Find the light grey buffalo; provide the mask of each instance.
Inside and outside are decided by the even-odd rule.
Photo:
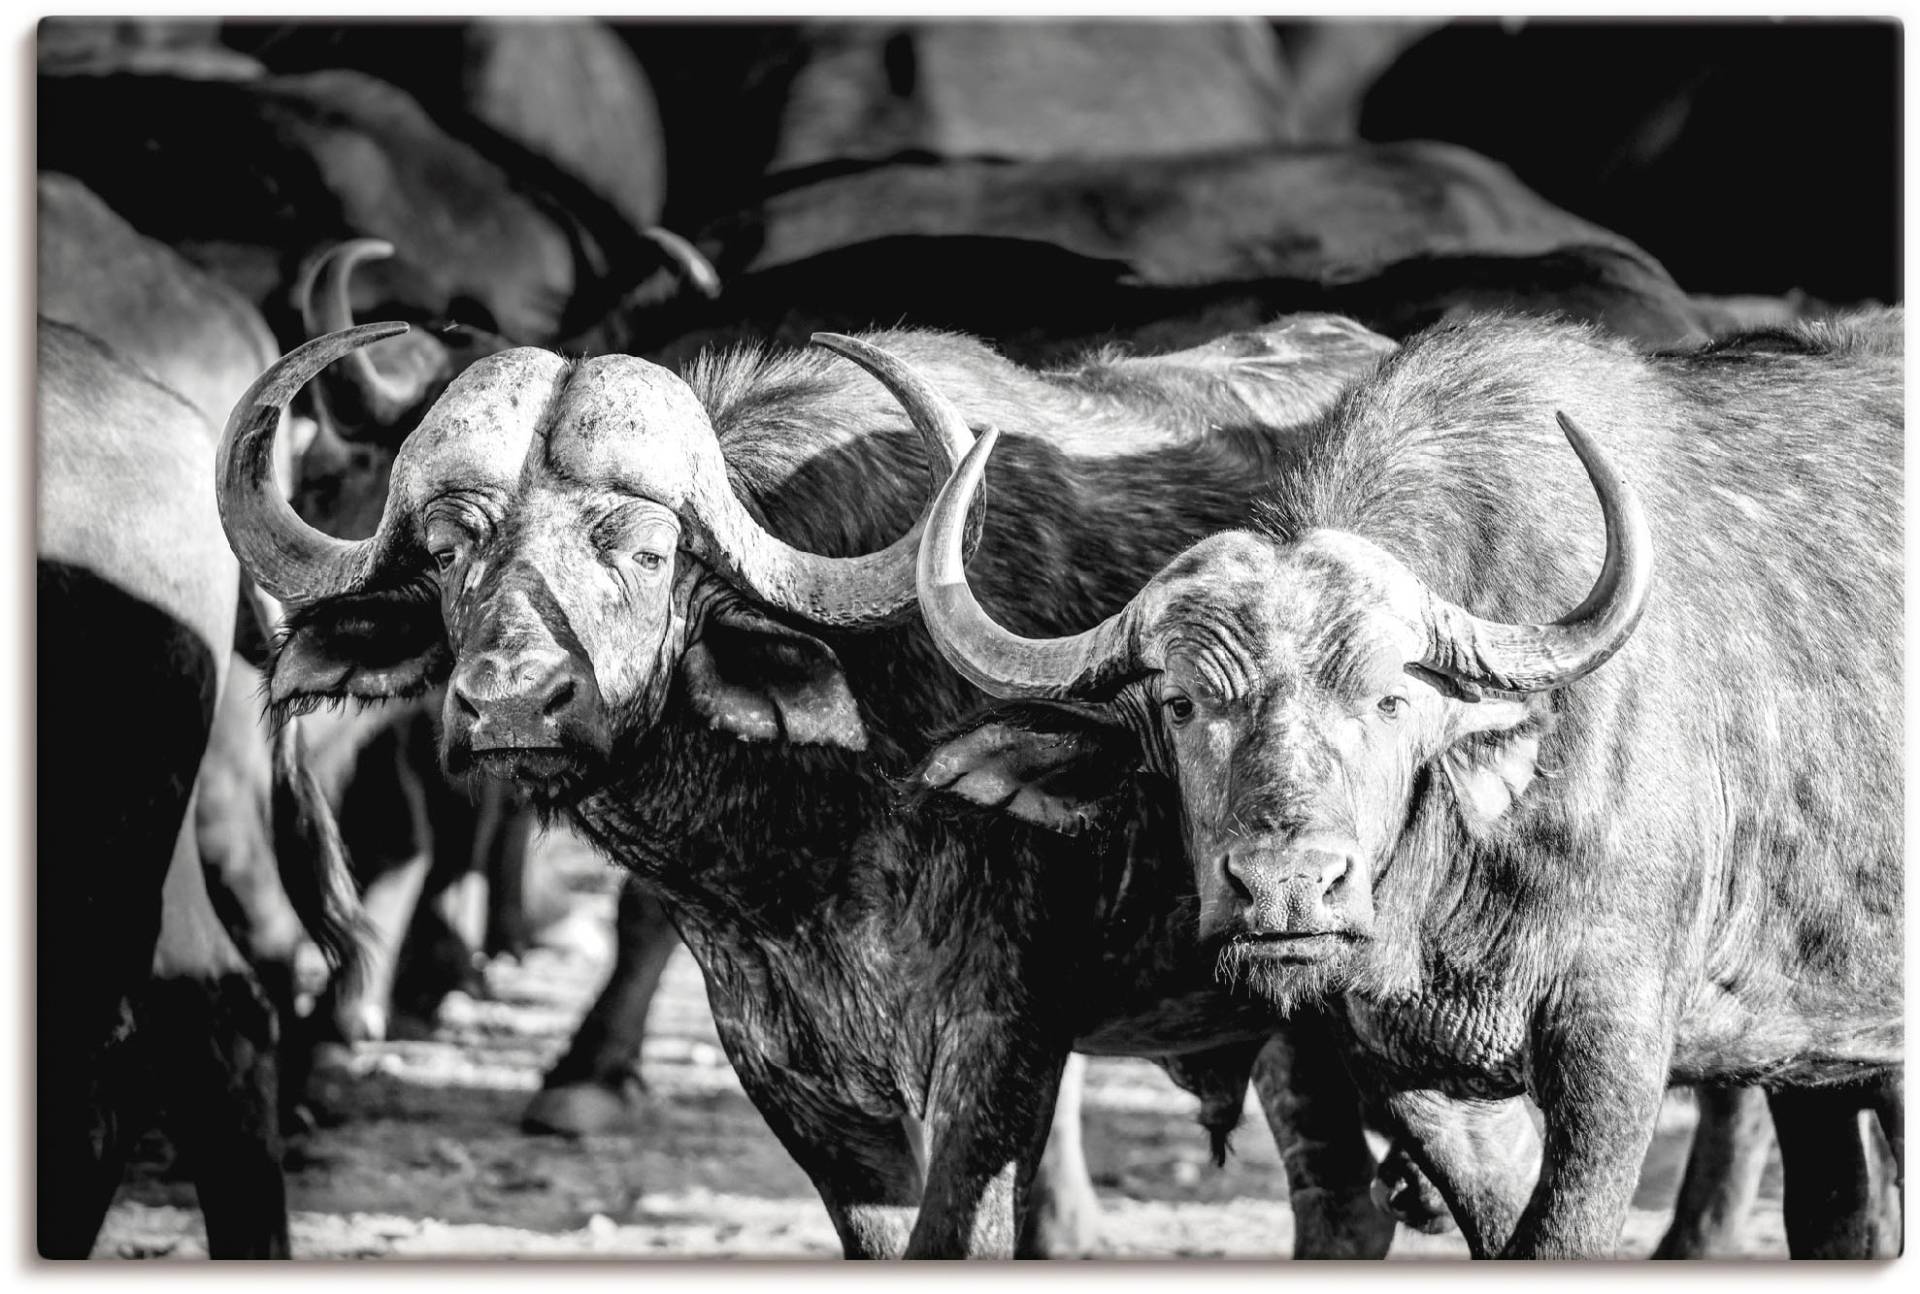
[[[995,623],[970,593],[958,541],[994,437],[982,436],[931,513],[918,572],[923,611],[947,660],[989,693],[1024,700],[975,720],[921,766],[919,782],[1067,832],[1096,827],[1124,781],[1142,773],[1174,786],[1200,900],[1199,931],[1226,982],[1279,1007],[1334,1002],[1358,1071],[1449,1202],[1477,1254],[1584,1258],[1613,1252],[1668,1081],[1763,1084],[1782,1143],[1790,1246],[1797,1255],[1870,1254],[1878,1244],[1856,1112],[1874,1106],[1897,1163],[1902,1149],[1901,314],[1895,310],[1732,337],[1689,352],[1645,355],[1578,325],[1489,317],[1424,333],[1348,394],[1308,440],[1299,471],[1276,480],[1257,525],[1212,536],[1165,565],[1118,614],[1068,638],[1024,639]],[[1475,1162],[1475,1138],[1431,1126],[1441,1093],[1490,1103],[1530,1096],[1545,1116],[1540,1176]]]

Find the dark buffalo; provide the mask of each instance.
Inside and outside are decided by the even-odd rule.
[[[1397,337],[1464,310],[1498,308],[1587,319],[1652,347],[1706,339],[1708,321],[1654,259],[1630,242],[1539,198],[1499,164],[1452,145],[1411,143],[1324,148],[1281,146],[1134,160],[1095,158],[1009,163],[978,160],[909,161],[814,177],[715,219],[695,236],[728,286],[719,301],[684,301],[624,318],[623,346],[667,360],[690,359],[703,345],[742,333],[800,343],[812,328],[863,328],[904,318],[982,334],[1022,362],[1061,362],[1096,344],[1122,340],[1145,350],[1173,350],[1292,311],[1338,311]]]
[[[908,769],[914,747],[972,702],[908,613],[925,436],[941,468],[971,440],[964,425],[886,353],[849,339],[833,343],[879,375],[913,410],[912,430],[883,390],[822,353],[712,357],[683,379],[632,357],[579,361],[521,349],[485,358],[456,379],[399,452],[380,529],[356,544],[301,527],[262,473],[274,411],[327,361],[392,331],[376,325],[312,343],[267,373],[230,423],[221,494],[230,536],[252,575],[289,602],[289,630],[269,676],[269,698],[281,709],[445,688],[441,748],[449,769],[509,776],[649,883],[703,968],[721,1035],[743,1085],[820,1190],[850,1253],[1011,1252],[1015,1206],[1047,1136],[1055,1086],[1070,1049],[1178,1056],[1237,1042],[1247,1052],[1274,1034],[1266,1009],[1216,990],[1168,889],[1191,885],[1170,822],[1142,822],[1139,849],[1088,855],[1114,888],[1101,905],[1013,860],[1047,839],[996,825],[982,835],[894,813],[889,775]],[[981,561],[1036,629],[1095,605],[1223,518],[1240,517],[1259,481],[1291,460],[1288,427],[1311,415],[1387,345],[1349,322],[1310,318],[1182,358],[1102,362],[1038,377],[961,338],[905,333],[885,340],[1014,419],[1047,409],[1021,442],[1050,482],[981,546]],[[1337,1186],[1345,1206],[1301,1210],[1330,1224],[1302,1242],[1309,1252],[1381,1252],[1392,1226],[1366,1199],[1372,1167],[1345,1078],[1309,1067],[1335,1094],[1303,1103],[1324,1114],[1294,1187]],[[1097,534],[1083,527],[1117,491],[1144,501],[1134,525]],[[1037,589],[1033,544],[1048,543],[1077,578]],[[1078,989],[1101,962],[1130,977],[1090,1001]],[[1153,487],[1171,469],[1193,483],[1176,510]]]
[[[483,149],[491,137],[504,137],[595,190],[637,230],[658,224],[665,198],[665,156],[657,107],[646,77],[630,50],[600,21],[592,19],[472,19],[467,20],[234,22],[222,29],[223,38],[283,75],[349,68],[403,89],[457,139],[473,131]]]
[[[615,20],[612,26],[639,57],[659,98],[672,181],[666,218],[676,227],[692,228],[763,201],[769,191],[814,178],[901,160],[978,159],[1029,161],[1067,156],[1164,156],[1286,141],[1294,95],[1280,49],[1265,24],[1239,19],[1179,23],[1043,19],[940,21],[818,19],[793,22],[679,23]]]
[[[85,1257],[118,1183],[126,1147],[116,1125],[132,1096],[126,1084],[134,1025],[129,996],[148,982],[159,933],[162,889],[186,813],[232,639],[238,578],[199,476],[213,466],[213,444],[192,407],[76,330],[48,321],[40,327],[39,386],[41,438],[37,613],[40,697],[60,699],[61,720],[38,727],[38,1249],[46,1257]],[[115,500],[108,527],[102,484],[141,481]],[[115,786],[111,803],[89,804],[82,787]],[[137,742],[101,742],[128,724],[143,737]]]
[[[1726,339],[1693,351],[1645,357],[1584,327],[1495,318],[1436,329],[1411,343],[1312,431],[1302,467],[1271,492],[1258,527],[1213,536],[1166,566],[1116,615],[1066,639],[1027,639],[996,624],[970,594],[960,535],[992,441],[985,437],[937,504],[921,562],[921,601],[947,659],[995,695],[1030,698],[935,753],[919,780],[1052,826],[1087,823],[1139,768],[1173,779],[1200,898],[1199,928],[1227,981],[1278,1007],[1332,1000],[1363,1074],[1482,1254],[1602,1257],[1614,1247],[1667,1081],[1757,1083],[1768,1089],[1787,1174],[1790,1241],[1796,1254],[1871,1254],[1873,1209],[1855,1114],[1875,1107],[1898,1164],[1901,1027],[1900,626],[1901,322],[1896,310]],[[1438,1092],[1497,1102],[1530,1095],[1545,1114],[1545,1163],[1531,1196],[1494,1189],[1444,1132],[1428,1135]],[[1571,473],[1556,418],[1592,481]]]
[[[240,591],[228,676],[239,680],[222,692],[194,793],[194,864],[208,869],[211,901],[265,989],[282,1027],[279,1066],[283,1099],[298,1089],[284,1080],[303,1071],[306,1059],[288,1026],[294,1018],[293,957],[306,932],[297,914],[315,903],[348,912],[350,895],[309,893],[296,905],[284,891],[280,875],[330,874],[340,860],[315,853],[337,847],[294,792],[304,785],[296,725],[272,734],[249,699],[258,675],[242,656],[262,660],[279,612],[250,585]],[[209,438],[262,365],[279,352],[258,311],[232,290],[127,225],[91,192],[67,175],[39,176],[38,303],[42,317],[79,328],[199,409]],[[168,922],[180,910],[185,931],[192,931],[199,891],[176,885],[169,890]],[[170,957],[176,966],[232,956],[189,934],[189,945],[206,950]],[[290,419],[284,451],[296,451],[313,439],[311,419]],[[285,453],[275,464],[281,480],[293,479],[295,465]]]
[[[37,1039],[37,1244],[44,1257],[85,1257],[117,1187],[128,1146],[157,1098],[194,1165],[212,1253],[222,1256],[285,1256],[288,1228],[279,1158],[271,1008],[210,903],[189,810],[234,641],[241,586],[203,478],[214,467],[214,434],[188,402],[84,332],[43,317],[39,337],[38,687],[43,720],[38,726]],[[347,930],[317,901],[298,912],[330,951],[344,949]],[[300,897],[327,895],[326,874],[289,876]],[[288,792],[303,813],[315,803],[295,785]],[[336,853],[304,855],[338,865]]]
[[[172,246],[252,299],[281,337],[300,336],[291,292],[309,252],[353,236],[382,237],[403,249],[403,256],[360,278],[361,305],[424,321],[454,320],[528,342],[551,342],[583,330],[672,262],[648,231],[634,228],[605,198],[530,150],[475,123],[457,139],[398,88],[355,71],[329,70],[300,75],[203,79],[157,75],[42,75],[38,85],[38,164],[77,176],[144,233]]]
[[[1007,22],[825,19],[776,28],[773,52],[756,69],[761,95],[777,99],[771,152],[760,171],[773,186],[816,167],[840,170],[901,158],[1028,160],[1067,157],[1141,157],[1192,154],[1287,140],[1287,83],[1279,42],[1267,24],[1250,18],[1177,23],[1104,19]]]

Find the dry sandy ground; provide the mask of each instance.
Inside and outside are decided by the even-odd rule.
[[[675,956],[656,1004],[643,1069],[651,1095],[627,1134],[574,1142],[520,1134],[517,1116],[590,1000],[610,962],[614,875],[562,836],[542,841],[542,854],[564,869],[578,902],[556,945],[489,968],[491,1000],[451,999],[432,1040],[369,1045],[356,1059],[357,1082],[347,1123],[315,1133],[288,1166],[294,1249],[300,1257],[833,1257],[839,1253],[834,1233],[805,1176],[793,1165],[742,1093],[717,1044],[697,971],[684,953]],[[1196,1102],[1145,1061],[1094,1059],[1086,1092],[1087,1152],[1102,1207],[1100,1256],[1287,1258],[1293,1233],[1282,1168],[1256,1108],[1250,1107],[1224,1170],[1210,1165],[1205,1136],[1192,1122]],[[107,1220],[95,1256],[188,1258],[204,1255],[204,1234],[190,1184],[173,1176],[154,1142]],[[1671,1096],[1626,1231],[1624,1254],[1644,1257],[1666,1225],[1695,1114],[1689,1101]],[[1784,1256],[1777,1162],[1770,1168],[1749,1231],[1752,1257]],[[1458,1236],[1428,1237],[1402,1229],[1394,1245],[1395,1258],[1465,1258]]]

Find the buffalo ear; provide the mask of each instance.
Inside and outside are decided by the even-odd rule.
[[[1142,765],[1141,747],[1133,731],[1096,708],[1061,704],[1029,703],[996,707],[934,749],[909,778],[912,789],[919,794],[942,792],[1009,813],[1018,818],[1066,834],[1076,834],[1104,821],[1116,804],[1125,779]]]
[[[1521,797],[1541,773],[1537,760],[1548,716],[1534,714],[1526,704],[1518,701],[1487,699],[1457,706],[1456,740],[1441,756],[1438,768],[1452,790],[1458,810],[1471,835],[1482,838]]]
[[[418,695],[445,673],[450,661],[439,607],[433,598],[406,591],[373,593],[331,599],[289,616],[266,677],[269,705],[280,713],[298,713],[328,702],[352,698],[369,701]]]
[[[742,603],[731,603],[708,614],[699,633],[682,656],[682,678],[688,702],[715,727],[746,741],[784,741],[865,751],[869,737],[836,655],[825,642],[779,623]]]

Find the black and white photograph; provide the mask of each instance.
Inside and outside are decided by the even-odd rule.
[[[1171,16],[1167,15],[51,16],[21,20],[18,237],[20,575],[18,1043],[21,1265],[42,1275],[253,1260],[988,1259],[1366,1261],[1898,1259],[1904,1251],[1905,28],[1900,17]]]

